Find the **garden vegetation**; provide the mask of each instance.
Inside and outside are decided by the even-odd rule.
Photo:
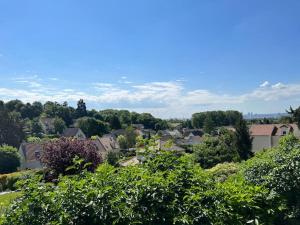
[[[100,165],[94,173],[84,169],[79,174],[60,176],[57,183],[45,182],[41,176],[25,180],[21,186],[22,196],[15,201],[5,213],[1,220],[0,225],[38,225],[42,224],[53,225],[61,224],[92,225],[122,225],[141,224],[145,225],[162,224],[167,225],[176,224],[229,225],[250,224],[295,225],[300,223],[300,163],[300,141],[292,136],[285,136],[278,147],[261,152],[249,160],[239,163],[230,163],[220,164],[208,170],[203,169],[194,159],[193,155],[159,151],[151,152],[143,164],[122,168],[104,164]],[[150,152],[152,148],[147,148]]]

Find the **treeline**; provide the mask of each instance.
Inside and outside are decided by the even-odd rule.
[[[237,111],[230,110],[228,111],[211,111],[195,113],[192,116],[192,126],[195,128],[201,128],[205,127],[206,124],[212,122],[214,126],[225,126],[234,125],[241,117],[242,119],[242,115],[241,113]]]
[[[131,112],[127,110],[116,110],[110,109],[97,111],[96,109],[88,110],[84,101],[82,99],[78,101],[76,108],[71,106],[66,102],[62,103],[48,101],[43,104],[41,102],[25,103],[19,100],[13,100],[6,102],[0,101],[0,145],[7,144],[17,147],[24,138],[30,136],[35,136],[40,137],[44,135],[40,118],[54,118],[52,122],[54,127],[48,134],[56,134],[61,133],[67,127],[73,126],[81,128],[88,136],[97,135],[102,135],[116,129],[125,128],[133,124],[143,124],[145,128],[157,130],[164,129],[168,127],[167,121],[157,118],[156,118],[149,113],[141,113]]]

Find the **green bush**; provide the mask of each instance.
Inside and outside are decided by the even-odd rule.
[[[259,153],[252,159],[246,161],[242,168],[243,175],[248,182],[254,184],[263,186],[269,190],[269,198],[277,199],[277,206],[281,212],[277,214],[277,224],[300,224],[300,141],[291,135],[289,135],[281,139],[278,147]]]
[[[7,173],[15,172],[20,165],[20,157],[18,152],[17,149],[11,146],[5,145],[1,146],[0,147],[0,174]]]
[[[136,224],[151,225],[155,224],[174,225],[228,225],[256,224],[275,225],[294,225],[299,224],[300,194],[300,142],[292,136],[282,138],[278,147],[257,154],[251,159],[239,164],[231,163],[220,164],[210,169],[204,170],[194,160],[193,155],[181,155],[174,152],[166,152],[151,148],[156,143],[144,143],[146,161],[141,165],[117,168],[107,164],[100,165],[94,173],[84,170],[78,174],[67,176],[60,176],[56,183],[48,183],[43,181],[41,176],[25,180],[22,186],[22,196],[15,201],[6,211],[0,225],[38,225],[42,224],[57,225],[61,224],[92,225],[131,225]]]
[[[4,174],[0,175],[0,192],[5,191],[13,191],[17,189],[16,184],[19,180],[26,179],[27,179],[34,175],[37,171],[33,170],[29,170],[27,171],[17,172],[8,174]]]
[[[156,224],[160,225],[183,224],[201,224],[205,225],[214,224],[254,224],[256,220],[261,224],[269,224],[273,217],[272,211],[267,210],[271,208],[271,204],[266,197],[268,191],[261,187],[255,185],[247,184],[241,176],[233,177],[221,183],[215,181],[211,175],[194,163],[190,155],[178,156],[170,152],[160,152],[157,156],[143,165],[118,168],[105,164],[100,166],[95,173],[83,172],[77,175],[60,177],[59,184],[41,182],[39,177],[26,181],[23,192],[23,196],[17,200],[6,214],[1,224],[6,225],[10,224],[19,225],[61,224],[92,225],[105,224],[114,225],[136,224],[151,225]]]
[[[221,135],[216,137],[209,136],[205,136],[202,143],[198,145],[193,146],[193,150],[196,162],[197,160],[203,168],[211,168],[219,163],[228,162],[236,162],[240,160],[240,158],[236,147],[234,141],[235,138],[233,132],[225,130],[223,130]]]

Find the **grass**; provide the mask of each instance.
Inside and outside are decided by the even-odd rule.
[[[22,195],[21,194],[20,192],[10,192],[12,193],[8,193],[6,194],[0,195],[0,218],[1,216],[4,212],[7,207],[11,204],[13,200]]]

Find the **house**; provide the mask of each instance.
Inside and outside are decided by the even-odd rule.
[[[111,134],[106,134],[99,138],[100,140],[100,141],[104,147],[107,152],[112,151],[118,150],[120,148],[115,135]]]
[[[54,133],[55,129],[54,124],[55,118],[53,118],[41,117],[40,120],[39,120],[42,127],[44,133],[47,134]]]
[[[249,130],[250,134],[253,139],[252,144],[252,151],[255,152],[259,151],[266,148],[270,148],[278,145],[279,141],[281,137],[290,133],[293,133],[294,135],[299,137],[299,131],[298,127],[294,124],[257,124],[255,125],[251,125]]]
[[[80,128],[66,128],[63,132],[62,137],[74,137],[80,139],[86,139],[86,136]]]
[[[107,155],[110,150],[110,149],[107,148],[103,145],[105,144],[101,142],[101,138],[97,137],[95,138],[97,139],[92,140],[92,141],[97,148],[98,153],[101,155],[102,159],[106,159]]]
[[[192,129],[184,128],[182,131],[183,137],[196,136],[202,136],[204,132],[203,131],[202,129]]]
[[[41,144],[33,143],[27,143],[23,142],[20,146],[19,151],[19,153],[21,157],[21,163],[20,167],[22,170],[27,169],[31,169],[42,168],[42,164],[40,162],[40,157],[42,150],[42,146]]]
[[[182,139],[179,139],[175,142],[179,145],[195,145],[199,144],[203,141],[203,137],[198,135],[194,136],[195,135],[189,135],[189,136]]]

